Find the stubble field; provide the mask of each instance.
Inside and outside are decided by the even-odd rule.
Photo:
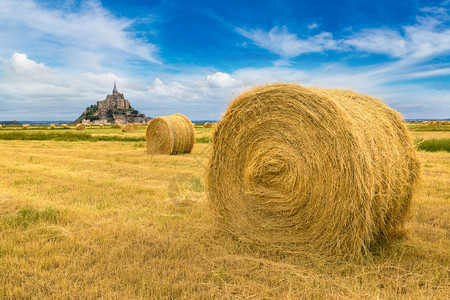
[[[414,200],[407,236],[400,239],[385,241],[373,246],[372,255],[359,262],[318,257],[313,254],[291,255],[267,252],[239,242],[216,231],[208,205],[204,179],[210,146],[209,141],[212,129],[196,128],[197,142],[191,154],[178,156],[148,155],[145,151],[145,126],[132,133],[122,133],[119,129],[91,127],[81,134],[95,136],[115,136],[129,140],[0,140],[0,298],[13,299],[134,299],[138,298],[187,299],[233,298],[246,299],[296,299],[303,298],[326,299],[445,299],[449,297],[450,227],[450,152],[419,152],[423,167],[422,189]],[[449,138],[450,129],[441,131],[413,131],[416,138]],[[28,131],[10,127],[1,131],[43,133],[63,131],[41,128]]]

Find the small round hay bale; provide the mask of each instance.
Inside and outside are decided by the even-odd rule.
[[[408,130],[402,122],[402,116],[375,98],[351,91],[311,89],[295,84],[279,84],[261,86],[241,94],[229,106],[213,135],[212,154],[209,167],[207,183],[210,203],[220,228],[241,240],[260,246],[281,251],[307,251],[329,255],[358,257],[367,252],[370,244],[377,238],[400,230],[407,216],[413,192],[420,175],[420,164]]]
[[[81,131],[85,130],[86,128],[86,126],[84,124],[80,123],[76,125],[76,130]]]
[[[0,129],[2,129],[2,124],[0,124]]]
[[[126,124],[121,127],[122,132],[131,132],[135,131],[133,124],[129,123]]]
[[[147,128],[146,133],[146,140],[148,153],[153,154],[175,154],[190,153],[193,147],[195,140],[195,133],[191,121],[185,116],[181,114],[176,114],[169,116],[162,116],[152,119]]]
[[[202,127],[207,128],[211,128],[212,126],[212,124],[208,122],[204,123],[204,126]]]
[[[69,129],[69,126],[66,124],[61,124],[61,127],[65,129]]]
[[[23,124],[23,129],[29,129],[30,127],[30,125],[28,124]]]
[[[104,128],[104,124],[99,124],[99,128]]]
[[[137,123],[134,123],[132,124],[133,128],[134,131],[138,130],[139,126]]]
[[[50,124],[50,129],[55,129],[56,127],[56,125],[54,124]]]

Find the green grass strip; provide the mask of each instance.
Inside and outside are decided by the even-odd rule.
[[[427,140],[421,139],[416,139],[415,144],[416,142],[417,148],[418,150],[431,152],[442,151],[450,152],[450,139],[425,139]]]
[[[66,141],[119,141],[134,142],[145,141],[145,137],[131,137],[109,136],[92,136],[91,134],[83,133],[76,133],[68,132],[62,133],[52,132],[48,133],[38,132],[10,132],[0,133],[0,140],[43,140]]]

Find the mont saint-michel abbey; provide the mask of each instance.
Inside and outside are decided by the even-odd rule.
[[[85,111],[74,123],[79,123],[96,125],[101,124],[113,124],[136,123],[146,123],[153,118],[147,117],[146,116],[133,108],[130,104],[129,100],[125,99],[123,93],[119,93],[116,87],[116,83],[114,80],[114,86],[112,94],[108,94],[105,99],[101,101],[97,101],[97,105],[88,106]]]
[[[130,104],[128,100],[124,98],[124,97],[123,93],[119,93],[117,90],[116,86],[116,82],[114,82],[114,88],[112,92],[112,95],[107,95],[104,101],[97,101],[97,106],[99,113],[100,119],[106,119],[108,110],[121,109],[126,109],[126,110],[130,109]]]

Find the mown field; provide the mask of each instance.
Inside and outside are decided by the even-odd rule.
[[[313,254],[289,255],[262,251],[216,232],[208,205],[204,181],[212,129],[196,128],[197,142],[191,154],[175,156],[147,155],[145,151],[145,126],[133,133],[122,133],[120,129],[91,127],[84,131],[53,129],[42,126],[24,130],[19,127],[4,126],[0,134],[0,298],[11,299],[153,299],[297,299],[302,298],[325,299],[448,299],[450,294],[450,152],[431,145],[419,152],[423,166],[423,181],[421,190],[414,200],[406,237],[382,242],[373,246],[372,255],[359,262],[319,257]],[[434,139],[447,150],[449,142],[450,125],[427,131],[410,126],[418,146]]]

